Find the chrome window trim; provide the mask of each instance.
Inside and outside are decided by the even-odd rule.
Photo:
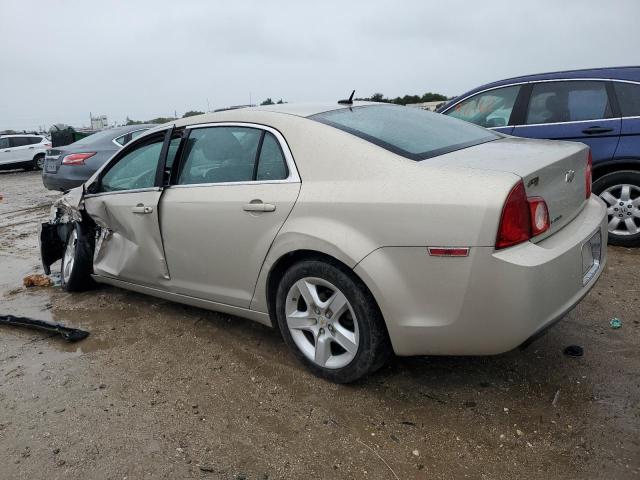
[[[132,130],[121,135],[113,139],[112,138],[112,142],[118,146],[120,148],[125,146],[127,144],[121,144],[115,141],[119,138],[125,137],[139,131],[147,131],[151,129],[149,128],[140,128],[142,129],[138,129]],[[134,139],[133,138],[129,141],[133,141]],[[136,137],[139,138],[141,137]]]
[[[301,183],[301,179],[299,174],[292,154],[284,137],[279,131],[272,127],[265,125],[248,122],[240,122],[236,121],[232,122],[224,121],[226,122],[212,122],[208,123],[187,125],[185,128],[190,130],[194,129],[216,127],[236,127],[253,128],[269,132],[276,138],[284,155],[289,174],[287,178],[278,180],[261,180],[251,181],[229,182],[200,183],[196,184],[173,185],[169,188],[204,187],[209,186],[232,185],[246,185],[269,184],[296,183]]]
[[[122,138],[127,136],[127,133],[124,134],[119,136],[113,139],[112,138],[112,142],[120,148],[124,146],[124,144],[119,144],[121,143],[117,142],[117,139]]]
[[[617,121],[621,120],[621,117],[614,117],[610,118],[601,118],[586,120],[575,121],[559,122],[540,123],[532,124],[528,124],[514,125],[513,128],[539,126],[554,125],[577,124],[581,123],[600,122]]]
[[[101,192],[93,194],[89,194],[85,193],[84,198],[92,198],[107,195],[125,194],[130,193],[139,193],[144,192],[159,191],[163,189],[159,187],[148,187],[146,188],[124,190],[105,192]]]

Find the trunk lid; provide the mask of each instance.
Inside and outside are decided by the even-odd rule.
[[[48,149],[45,155],[44,170],[46,173],[53,174],[57,173],[63,157],[68,153],[66,151],[58,148]]]
[[[532,242],[537,242],[553,234],[575,218],[586,205],[586,184],[585,179],[589,149],[586,145],[573,142],[525,139],[512,137],[507,137],[502,139],[461,150],[423,161],[430,165],[463,167],[475,169],[498,171],[512,173],[522,178],[525,186],[527,197],[543,197],[548,207],[551,224],[551,228],[546,232],[533,238]]]

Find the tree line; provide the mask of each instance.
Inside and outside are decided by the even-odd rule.
[[[428,92],[422,95],[406,95],[393,98],[387,98],[381,93],[375,93],[369,97],[357,98],[354,100],[361,101],[368,101],[397,104],[398,105],[403,105],[436,101],[445,101],[449,98],[439,93]],[[126,125],[148,124],[161,124],[176,120],[176,118],[170,117],[159,117],[144,121],[134,120],[127,117],[126,121]],[[275,102],[269,97],[259,104],[264,105],[284,104],[288,102],[281,99]],[[205,112],[195,110],[191,110],[184,113],[182,117],[183,118],[204,114]]]
[[[363,101],[368,101],[390,103],[401,105],[438,101],[445,101],[449,98],[439,93],[427,92],[421,96],[419,95],[405,95],[401,97],[389,98],[385,97],[382,93],[375,93],[369,97],[361,98],[357,98],[354,100]]]

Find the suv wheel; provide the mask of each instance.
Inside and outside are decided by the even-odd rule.
[[[33,164],[35,169],[39,170],[43,170],[45,161],[45,155],[43,154],[38,154],[34,159],[34,160]]]
[[[276,299],[276,313],[279,326],[285,341],[297,357],[317,376],[339,383],[352,382],[380,368],[387,360],[391,351],[382,315],[369,291],[352,273],[334,264],[318,260],[306,260],[292,266],[284,275],[278,287]]]
[[[640,171],[618,171],[603,176],[593,183],[594,193],[598,194],[607,204],[609,240],[609,244],[630,247],[640,246]]]

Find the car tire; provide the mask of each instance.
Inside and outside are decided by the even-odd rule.
[[[29,170],[43,170],[44,168],[45,155],[43,154],[39,154],[34,157],[32,166]]]
[[[597,179],[593,184],[593,192],[599,196],[607,205],[607,209],[609,225],[609,244],[627,247],[640,247],[640,172],[629,170],[609,173]],[[619,220],[617,224],[613,223],[615,219]]]
[[[61,284],[64,290],[71,292],[85,291],[93,287],[95,284],[91,277],[93,270],[93,247],[94,243],[91,235],[80,222],[75,222],[72,229],[68,233],[63,254],[61,261]]]
[[[291,266],[282,277],[276,292],[276,313],[278,325],[286,343],[298,358],[316,376],[338,383],[347,383],[355,381],[381,368],[391,356],[391,347],[382,315],[372,295],[363,283],[348,269],[337,263],[320,260],[305,260]]]

